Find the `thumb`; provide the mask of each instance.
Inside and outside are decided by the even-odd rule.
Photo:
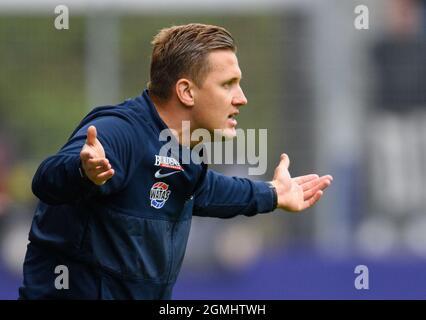
[[[280,161],[279,166],[283,166],[287,169],[288,169],[290,164],[290,160],[287,154],[283,153],[280,157]]]
[[[92,125],[91,127],[90,125],[87,131],[87,135],[86,144],[90,145],[94,145],[96,141],[97,131],[96,132],[96,127]]]

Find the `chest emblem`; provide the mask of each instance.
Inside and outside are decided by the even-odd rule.
[[[157,209],[161,209],[169,198],[171,191],[167,189],[169,189],[169,185],[163,182],[155,182],[151,188],[150,193],[151,206]]]

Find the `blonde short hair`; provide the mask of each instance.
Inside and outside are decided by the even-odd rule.
[[[236,46],[231,34],[225,29],[218,26],[193,23],[185,25],[175,26],[163,29],[152,40],[153,48],[151,59],[150,80],[148,84],[148,88],[151,94],[161,99],[167,100],[170,96],[172,87],[181,77],[189,77],[197,86],[201,86],[205,77],[209,71],[209,66],[207,62],[207,56],[211,51],[221,49],[229,49],[236,53]]]

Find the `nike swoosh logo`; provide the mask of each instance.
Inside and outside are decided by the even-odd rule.
[[[162,174],[160,171],[162,170],[160,168],[157,172],[156,170],[154,177],[158,179],[166,177],[180,172],[182,171],[175,171],[167,173]]]

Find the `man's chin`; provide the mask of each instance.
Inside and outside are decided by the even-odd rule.
[[[227,128],[219,130],[215,130],[215,140],[221,139],[226,140],[231,140],[235,138],[237,134],[236,131],[237,130],[233,127],[234,128]]]

